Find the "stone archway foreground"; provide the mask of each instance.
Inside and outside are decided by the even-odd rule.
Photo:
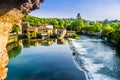
[[[38,9],[40,5],[40,3],[41,3],[45,0],[0,0],[0,70],[1,72],[4,71],[2,72],[4,73],[0,73],[0,80],[2,79],[3,80],[5,79],[7,71],[7,69],[5,69],[5,67],[8,63],[8,58],[7,51],[6,47],[9,34],[9,33],[11,30],[13,26],[14,25],[20,23],[21,18],[25,17],[29,13],[33,10]],[[4,75],[2,74],[5,73]]]

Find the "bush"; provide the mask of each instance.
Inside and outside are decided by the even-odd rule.
[[[72,34],[71,38],[80,39],[80,36],[74,33],[75,34]]]
[[[67,40],[68,42],[72,42],[71,38],[67,38]]]

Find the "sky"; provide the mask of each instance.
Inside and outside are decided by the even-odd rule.
[[[41,4],[40,9],[34,11],[30,13],[30,15],[39,17],[44,18],[75,18],[78,13],[80,13],[82,18],[88,20],[101,20],[110,19],[108,20],[120,19],[120,0],[45,0],[44,3]]]

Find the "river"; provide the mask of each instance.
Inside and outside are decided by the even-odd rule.
[[[9,46],[7,47],[9,51],[8,50],[9,58],[9,63],[7,67],[8,68],[8,72],[6,80],[86,80],[86,79],[85,75],[83,71],[78,69],[74,63],[74,62],[71,49],[70,48],[67,41],[64,39],[48,39],[44,40],[23,40],[19,41],[19,43],[7,45]]]
[[[6,80],[120,80],[120,57],[119,49],[117,52],[116,49],[114,47],[110,47],[106,42],[101,39],[94,37],[90,37],[81,35],[81,38],[78,40],[74,40],[73,38],[72,42],[69,42],[69,43],[64,39],[56,39],[36,40],[20,40],[19,43],[16,43],[8,45],[9,64],[8,63],[7,69],[8,67],[8,72]]]
[[[73,50],[73,54],[74,58],[76,64],[79,69],[83,69],[85,72],[88,80],[120,80],[120,55],[119,51],[115,51],[117,50],[113,47],[110,47],[106,42],[101,39],[95,37],[81,36],[81,39],[79,40],[72,40],[74,41],[70,43],[71,49]]]

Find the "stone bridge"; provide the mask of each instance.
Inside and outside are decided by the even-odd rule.
[[[21,18],[25,17],[26,16],[33,10],[38,9],[40,5],[44,0],[0,0],[0,80],[4,80],[5,79],[7,74],[7,70],[5,66],[7,65],[9,60],[8,61],[8,57],[6,47],[7,42],[9,34],[9,33],[11,30],[13,25],[19,25],[19,24],[21,20]]]

